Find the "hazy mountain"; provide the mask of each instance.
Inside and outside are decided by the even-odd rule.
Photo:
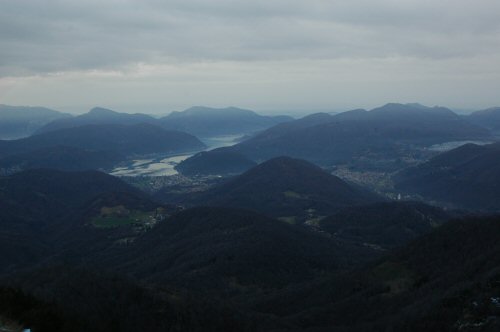
[[[47,108],[39,107],[15,106],[0,105],[0,139],[16,139],[29,136],[40,128],[48,123],[58,119],[65,119],[71,117],[71,115],[52,110]]]
[[[35,151],[11,155],[0,159],[0,174],[4,175],[29,169],[44,168],[71,171],[96,170],[101,169],[109,169],[125,159],[125,156],[116,152],[108,151],[95,151],[63,146],[54,146]]]
[[[130,126],[118,125],[90,125],[58,130],[37,135],[22,139],[11,141],[0,141],[0,155],[5,156],[19,153],[28,152],[61,145],[78,148],[99,151],[111,151],[121,153],[126,155],[139,154],[162,153],[175,153],[200,150],[206,146],[194,136],[182,132],[172,131],[168,131],[156,126],[148,124],[139,124]]]
[[[225,149],[216,149],[214,150],[200,152],[178,164],[175,169],[184,175],[190,176],[197,175],[224,175],[239,174],[244,172],[256,165],[254,161],[250,160],[242,155]]]
[[[483,110],[474,112],[465,118],[473,123],[495,131],[500,131],[500,107],[494,107],[487,109]]]
[[[367,192],[348,184],[339,178],[329,174],[320,168],[303,160],[286,157],[278,157],[265,162],[232,179],[202,194],[195,200],[199,204],[204,204],[252,209],[272,216],[289,217],[297,216],[302,217],[310,215],[327,215],[341,207],[366,204],[382,199],[373,194]]]
[[[395,176],[396,188],[406,192],[419,194],[428,199],[451,203],[459,207],[492,210],[500,210],[500,143],[483,146],[468,144],[441,154],[422,164],[402,171]]]
[[[383,202],[364,206],[350,207],[344,208],[332,215],[323,219],[318,223],[321,229],[330,233],[337,238],[385,250],[403,245],[420,236],[430,232],[451,218],[451,215],[439,208],[416,202]]]
[[[263,116],[251,111],[234,107],[222,108],[213,108],[197,106],[181,112],[174,112],[160,119],[161,124],[166,128],[188,132],[199,137],[208,137],[213,136],[242,134],[256,132],[273,126],[279,123],[293,120],[287,116]]]
[[[321,118],[325,123],[310,125],[310,119],[306,118],[293,121],[291,125],[271,128],[231,148],[254,160],[264,160],[281,155],[286,155],[328,165],[335,163],[350,163],[365,159],[372,160],[373,164],[385,159],[391,159],[395,162],[413,151],[415,146],[424,146],[447,141],[489,137],[489,132],[484,128],[471,124],[446,108],[396,104],[388,104],[370,111],[358,110],[351,111],[333,116],[325,116]]]
[[[115,112],[115,111],[99,107],[95,107],[87,113],[77,116],[69,118],[55,120],[38,129],[36,132],[38,134],[61,129],[79,127],[77,126],[94,125],[107,125],[111,124],[116,125],[132,125],[144,123],[153,124],[157,124],[157,119],[145,114],[132,114]]]

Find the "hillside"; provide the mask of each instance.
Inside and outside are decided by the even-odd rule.
[[[330,331],[333,325],[340,331],[445,331],[497,331],[500,326],[500,311],[496,300],[500,291],[500,276],[498,271],[500,252],[499,242],[500,222],[498,217],[472,218],[450,222],[431,233],[413,242],[382,260],[364,269],[318,282],[280,294],[272,299],[256,304],[256,308],[266,312],[273,312],[281,317],[286,317],[289,323],[298,325],[297,330],[308,328],[315,331]]]
[[[481,127],[471,124],[446,108],[436,107],[432,108],[414,105],[389,104],[369,111],[356,110],[327,117],[322,117],[326,122],[310,126],[306,118],[297,120],[286,126],[271,128],[229,149],[239,152],[251,159],[259,161],[282,155],[305,159],[322,165],[368,163],[373,167],[384,164],[384,161],[397,167],[403,158],[414,155],[417,146],[429,146],[436,143],[458,140],[489,137],[489,131]]]
[[[184,175],[188,176],[199,175],[233,175],[242,173],[255,166],[256,163],[244,157],[243,155],[223,149],[217,149],[213,150],[200,152],[178,164],[175,169]]]
[[[160,122],[164,128],[187,132],[199,137],[205,137],[227,135],[236,135],[252,133],[269,128],[279,123],[290,121],[293,119],[287,116],[263,116],[251,111],[234,107],[220,108],[212,108],[200,106],[196,106],[181,112],[173,112],[167,116],[160,119]]]
[[[71,115],[42,107],[13,106],[5,105],[0,105],[0,139],[18,139],[24,137],[29,136],[48,123],[60,119],[70,118]]]
[[[22,326],[36,332],[64,332],[68,331],[81,332],[106,332],[110,331],[133,332],[145,330],[155,332],[168,331],[258,331],[261,323],[256,322],[233,307],[207,298],[200,298],[186,292],[170,287],[154,288],[145,286],[133,280],[111,273],[107,273],[81,268],[73,268],[66,266],[57,266],[48,268],[40,268],[26,271],[4,281],[11,287],[0,287],[0,314]]]
[[[212,189],[195,199],[195,204],[244,208],[253,210],[277,217],[304,218],[310,216],[324,216],[332,213],[341,207],[371,203],[383,199],[373,194],[364,191],[348,184],[339,178],[327,173],[320,168],[303,160],[286,157],[278,157],[265,162],[232,179]]]
[[[327,238],[299,227],[294,226],[245,210],[210,207],[190,209],[175,215],[138,239],[126,250],[117,251],[116,255],[103,262],[106,266],[117,265],[115,271],[127,272],[142,279],[164,284],[173,284],[195,290],[212,293],[216,291],[216,297],[233,297],[247,293],[255,295],[266,289],[281,288],[288,284],[311,279],[323,271],[332,271],[346,268],[369,255],[361,249],[350,251],[334,243]]]
[[[37,130],[35,134],[39,134],[52,131],[89,125],[134,125],[144,123],[153,124],[157,124],[157,119],[145,114],[132,114],[115,112],[115,111],[99,107],[95,107],[88,112],[84,114],[69,118],[58,119],[47,124]]]
[[[406,192],[418,194],[427,199],[434,200],[444,203],[449,203],[462,208],[478,209],[499,211],[500,207],[498,199],[500,195],[500,144],[496,143],[483,146],[468,144],[441,154],[422,164],[402,171],[396,175],[394,179],[396,189]]]
[[[485,110],[477,111],[472,113],[465,118],[471,122],[496,132],[500,131],[500,107],[493,107]]]
[[[105,151],[95,151],[63,146],[54,146],[30,152],[15,154],[0,159],[0,175],[7,175],[12,173],[30,169],[44,168],[48,168],[66,171],[78,171],[89,170],[110,169],[120,162],[124,160],[125,156],[115,152]]]
[[[14,266],[37,262],[43,257],[47,258],[53,254],[53,248],[61,240],[55,241],[56,238],[75,222],[81,219],[80,210],[88,202],[99,195],[115,193],[129,193],[143,198],[144,195],[115,177],[96,171],[74,172],[67,172],[45,169],[36,169],[17,173],[6,177],[0,177],[0,246],[4,255],[0,255],[1,273]]]
[[[32,136],[27,138],[11,141],[0,141],[0,155],[4,156],[39,150],[45,148],[64,145],[64,146],[97,151],[111,151],[126,155],[160,153],[175,153],[193,151],[199,150],[205,148],[204,144],[195,137],[185,133],[174,131],[168,131],[153,125],[145,124],[139,124],[130,126],[116,125],[91,125],[59,130]]]
[[[401,246],[425,234],[429,233],[447,221],[451,218],[451,214],[446,212],[439,208],[416,202],[384,202],[364,206],[344,208],[336,213],[323,219],[319,223],[319,227],[323,230],[344,241],[352,241],[361,245],[366,245],[385,250]]]

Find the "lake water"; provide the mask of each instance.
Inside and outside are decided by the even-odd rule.
[[[190,153],[186,154],[181,154],[173,156],[142,159],[133,160],[128,166],[118,167],[112,170],[111,175],[120,176],[171,176],[179,173],[174,168],[177,164],[192,156],[195,153]],[[226,135],[224,136],[220,136],[201,139],[207,146],[206,150],[235,145],[244,135]]]
[[[480,145],[484,145],[489,144],[494,142],[492,141],[475,141],[469,140],[467,141],[454,141],[437,144],[433,145],[428,148],[429,150],[439,152],[443,152],[451,150],[459,147],[463,145],[471,143],[473,144]]]

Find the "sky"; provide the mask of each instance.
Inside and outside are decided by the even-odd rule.
[[[97,105],[121,111],[164,114],[196,105],[217,107],[236,106],[268,113],[310,113],[314,111],[338,111],[359,108],[371,108],[390,102],[417,102],[428,105],[440,105],[462,110],[481,109],[500,105],[500,0],[190,0],[0,0],[0,104],[44,106],[67,112],[81,113]]]

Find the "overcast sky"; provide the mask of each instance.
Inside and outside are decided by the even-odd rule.
[[[500,104],[500,0],[494,0],[162,0],[77,0],[0,0],[0,103],[18,105],[41,105],[64,111],[81,112],[97,105],[128,112],[165,113],[195,105],[222,107],[231,105],[263,111],[289,111],[344,110],[361,107],[370,108],[389,102],[416,102],[462,109],[479,109]]]

